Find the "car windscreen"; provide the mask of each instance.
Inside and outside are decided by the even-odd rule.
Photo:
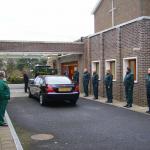
[[[47,77],[45,78],[46,84],[71,84],[72,82],[69,78],[65,77]]]

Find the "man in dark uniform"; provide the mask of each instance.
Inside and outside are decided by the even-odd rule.
[[[88,88],[90,77],[90,72],[89,74],[87,68],[84,69],[83,78],[83,85],[85,96],[86,98],[88,95]]]
[[[73,81],[75,84],[79,84],[79,73],[77,67],[74,68]]]
[[[25,93],[27,93],[28,85],[28,83],[29,79],[27,74],[26,73],[25,71],[23,75],[24,80],[25,88],[24,86]]]
[[[150,67],[148,70],[148,74],[146,76],[146,88],[147,98],[147,102],[149,109],[149,110],[145,112],[150,114]]]
[[[99,81],[99,77],[95,69],[93,72],[92,81],[93,89],[94,99],[98,99],[98,89]]]
[[[105,77],[105,83],[106,89],[107,101],[105,102],[110,103],[112,103],[113,95],[112,97],[112,92],[113,80],[113,76],[110,71],[111,70],[107,70]]]
[[[127,69],[126,74],[124,79],[125,93],[126,98],[127,102],[127,105],[123,106],[128,108],[132,107],[133,99],[133,93],[134,81],[134,77],[133,73],[132,73],[130,68],[128,66]]]

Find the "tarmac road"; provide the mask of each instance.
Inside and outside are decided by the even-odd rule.
[[[51,104],[47,107],[43,107],[34,99],[30,99],[26,97],[17,97],[12,99],[8,106],[7,110],[10,117],[21,140],[23,146],[25,150],[150,150],[150,116],[143,114],[120,108],[115,107],[110,105],[102,104],[98,102],[94,101],[86,100],[80,98],[76,107],[73,107],[68,104],[64,103]],[[43,141],[37,141],[30,138],[31,136],[37,134],[51,134],[55,137],[51,140]]]

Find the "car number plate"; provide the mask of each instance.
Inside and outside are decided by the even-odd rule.
[[[59,88],[59,92],[67,92],[71,91],[71,88]]]

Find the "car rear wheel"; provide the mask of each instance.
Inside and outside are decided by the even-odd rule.
[[[40,102],[40,105],[45,106],[46,104],[46,100],[45,100],[43,95],[41,93],[39,98]]]

